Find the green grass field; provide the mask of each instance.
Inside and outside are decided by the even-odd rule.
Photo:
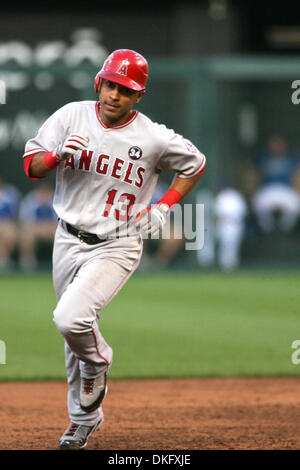
[[[110,377],[116,378],[231,376],[256,376],[299,375],[300,365],[292,365],[291,356],[294,350],[290,347],[293,341],[300,338],[299,318],[300,298],[300,273],[258,273],[241,271],[233,274],[213,272],[188,273],[184,272],[170,272],[146,274],[136,273],[114,300],[102,311],[100,322],[101,331],[114,350],[114,359]],[[50,274],[0,276],[1,309],[0,326],[0,338],[6,344],[6,365],[0,365],[0,380],[48,380],[65,379],[63,341],[52,320],[52,312],[56,303]]]

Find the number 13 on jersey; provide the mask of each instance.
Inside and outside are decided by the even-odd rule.
[[[112,215],[111,212],[114,211],[114,215],[116,220],[127,221],[130,215],[130,208],[134,205],[136,197],[134,195],[126,193],[121,194],[119,198],[116,200],[117,189],[113,189],[108,192],[105,206],[103,214],[104,217],[109,217],[107,216]],[[116,206],[115,208],[112,206]]]

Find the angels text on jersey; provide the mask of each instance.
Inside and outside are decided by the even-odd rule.
[[[133,185],[139,188],[143,185],[143,177],[145,168],[139,164],[129,161],[127,162],[123,159],[119,157],[103,154],[98,155],[92,150],[85,150],[75,156],[71,155],[64,163],[64,169],[84,171],[92,171],[99,175],[112,177],[117,180],[120,180],[129,185]]]

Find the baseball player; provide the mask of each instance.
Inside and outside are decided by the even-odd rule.
[[[155,123],[133,108],[144,97],[148,75],[148,64],[143,56],[133,50],[119,49],[110,54],[94,80],[95,90],[99,97],[98,101],[69,102],[48,118],[35,137],[26,143],[24,157],[24,171],[32,180],[47,177],[51,172],[56,171],[56,184],[53,206],[59,219],[53,247],[53,280],[57,303],[54,313],[54,323],[65,341],[65,354],[68,385],[68,410],[71,423],[60,439],[60,449],[80,449],[86,446],[89,436],[98,429],[103,421],[102,403],[107,390],[107,375],[112,365],[113,351],[100,332],[98,325],[100,312],[120,290],[136,269],[141,258],[143,237],[150,237],[160,231],[166,222],[171,208],[183,198],[197,182],[205,167],[205,156],[189,141],[162,125]],[[175,174],[173,182],[167,192],[155,205],[148,207],[153,195],[159,174],[163,170],[173,170]]]

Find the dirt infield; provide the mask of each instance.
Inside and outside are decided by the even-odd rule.
[[[108,394],[103,404],[105,420],[100,430],[91,437],[87,449],[92,450],[174,450],[178,449],[185,450],[220,449],[224,450],[269,449],[300,449],[300,378],[261,378],[241,379],[228,379],[156,380],[126,381],[110,381]],[[50,382],[46,383],[0,383],[0,450],[57,450],[59,437],[69,423],[66,408],[66,383]]]

